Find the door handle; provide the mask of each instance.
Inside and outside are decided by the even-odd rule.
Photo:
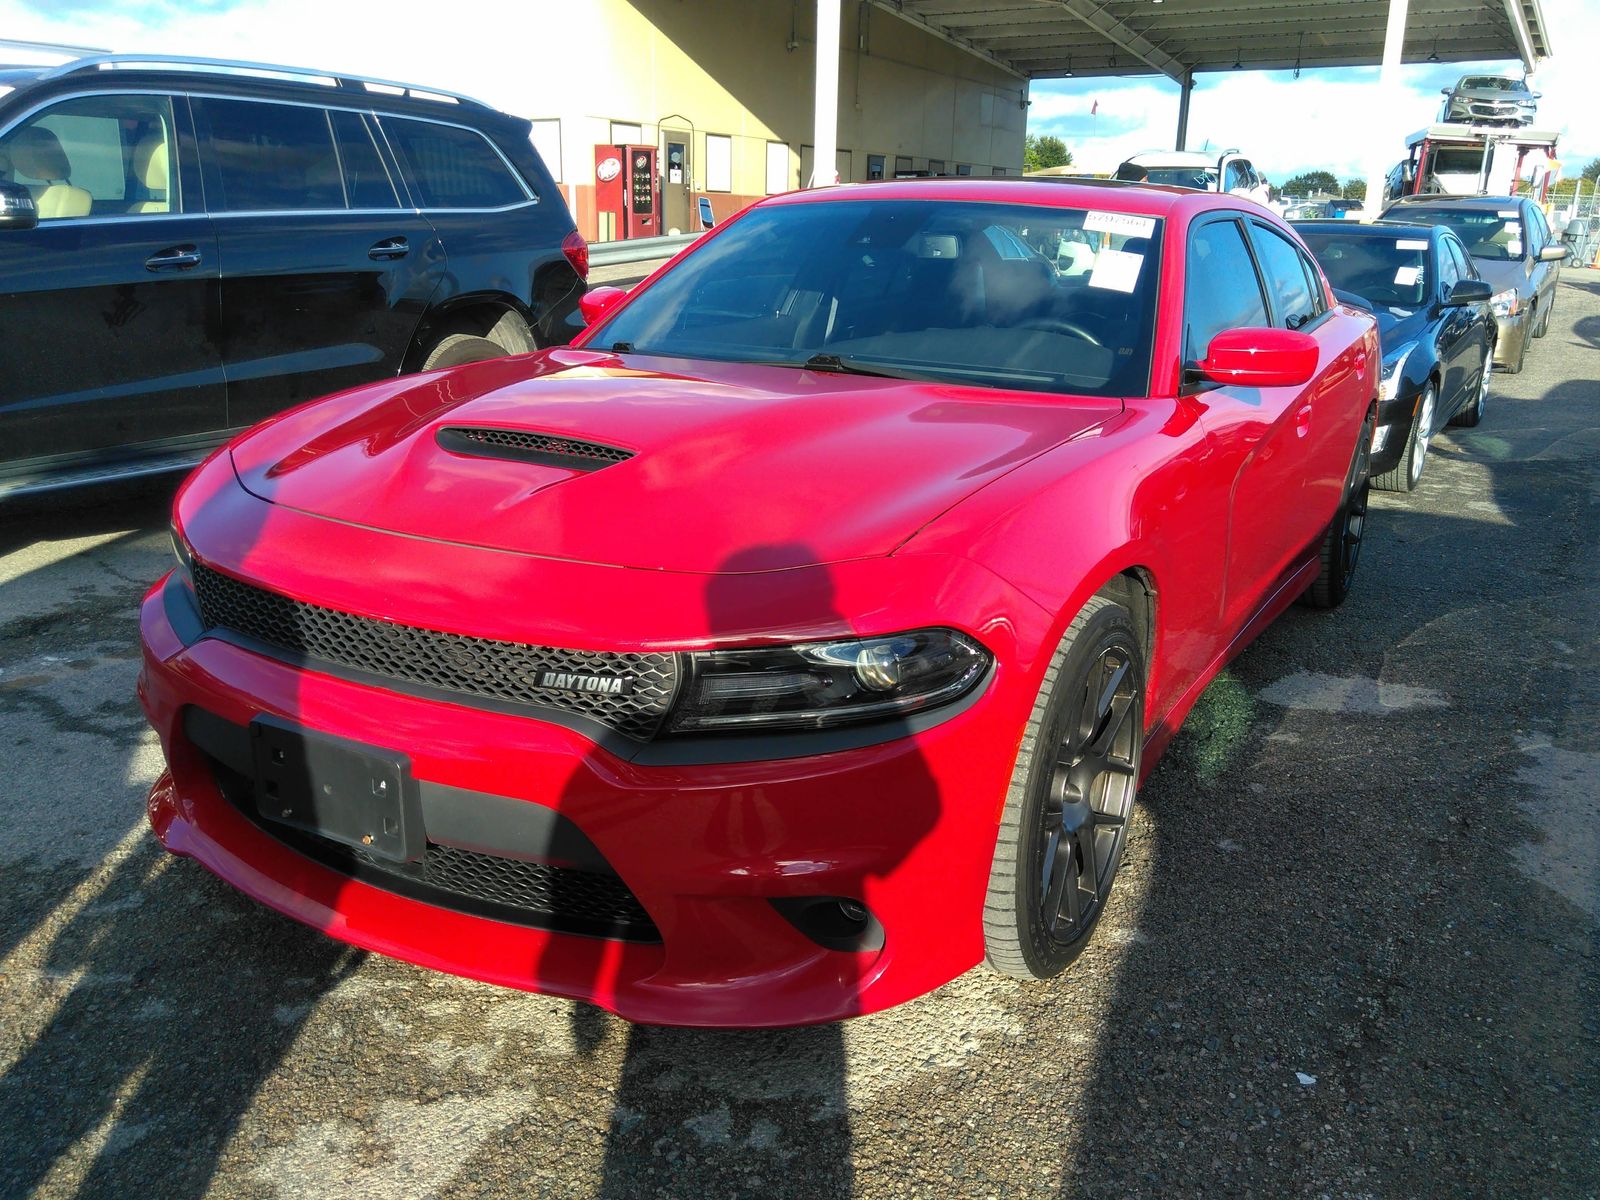
[[[368,257],[374,261],[393,260],[403,258],[409,253],[409,246],[405,237],[394,237],[381,240],[373,245],[368,252]]]
[[[1297,436],[1304,437],[1309,434],[1312,414],[1312,405],[1308,402],[1300,407],[1295,414],[1295,424]]]
[[[185,269],[198,265],[201,261],[201,255],[193,244],[168,248],[150,257],[145,260],[145,267],[152,272],[166,270]]]

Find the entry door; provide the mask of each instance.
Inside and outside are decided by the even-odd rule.
[[[1207,387],[1195,393],[1216,462],[1214,478],[1227,487],[1229,520],[1224,593],[1219,599],[1219,615],[1230,634],[1242,627],[1303,547],[1302,483],[1306,470],[1306,439],[1301,428],[1302,388]],[[1205,357],[1211,338],[1227,329],[1271,326],[1271,311],[1240,221],[1231,217],[1210,219],[1191,228],[1186,268],[1185,313],[1185,362],[1193,364]]]
[[[0,175],[33,189],[44,215],[35,229],[0,231],[0,461],[7,469],[34,460],[170,443],[224,428],[224,390],[219,337],[218,257],[211,222],[199,209],[192,139],[184,107],[164,95],[102,95],[65,99],[0,135]]]
[[[229,424],[245,427],[303,400],[398,373],[429,298],[443,272],[443,251],[429,221],[401,207],[390,164],[377,148],[369,118],[357,112],[294,104],[196,97],[193,101],[203,154],[208,201],[215,217],[220,261]]]

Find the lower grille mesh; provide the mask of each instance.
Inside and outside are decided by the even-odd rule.
[[[304,658],[425,687],[587,717],[636,740],[646,740],[658,730],[669,708],[677,685],[678,667],[675,655],[660,653],[628,654],[557,649],[446,633],[365,617],[290,599],[195,563],[193,577],[202,620],[208,629],[228,630]],[[540,684],[547,671],[561,675],[625,680],[626,689],[620,693],[564,690]]]

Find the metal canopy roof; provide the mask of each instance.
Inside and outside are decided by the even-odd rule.
[[[1382,60],[1389,0],[872,0],[875,4],[1023,78],[1165,74],[1181,82],[1187,71],[1376,65]],[[1529,71],[1551,52],[1540,0],[1410,0],[1403,54],[1404,62],[1451,62],[1519,58]]]

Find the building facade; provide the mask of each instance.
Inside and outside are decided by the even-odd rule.
[[[578,0],[566,4],[559,22],[584,69],[530,70],[526,96],[494,97],[507,109],[535,119],[533,140],[565,191],[582,234],[595,241],[628,234],[630,222],[613,211],[624,184],[644,186],[607,146],[654,147],[655,220],[630,230],[635,236],[695,228],[702,196],[718,221],[760,197],[805,186],[817,170],[812,154],[816,11],[810,0]],[[869,3],[845,1],[841,31],[836,172],[839,181],[862,181],[913,172],[940,175],[1021,173],[1028,82]]]

